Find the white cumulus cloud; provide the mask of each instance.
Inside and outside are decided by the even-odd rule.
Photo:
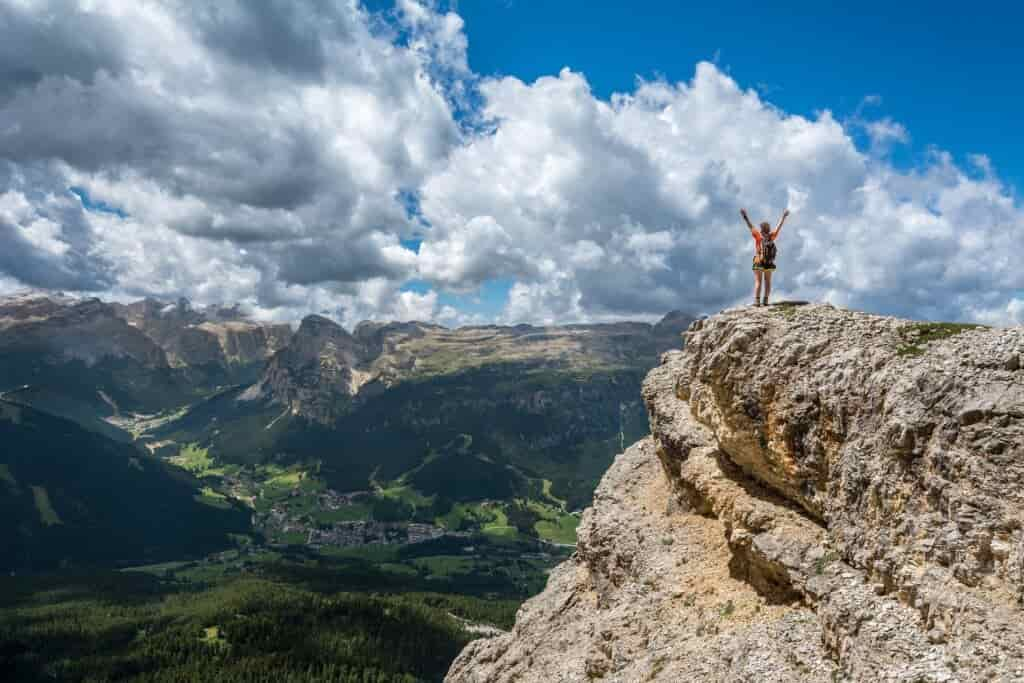
[[[603,101],[593,95],[584,76],[568,69],[528,84],[511,77],[482,81],[482,115],[491,125],[456,149],[423,186],[421,204],[431,228],[423,249],[432,264],[437,258],[430,245],[458,245],[458,262],[473,263],[471,282],[508,275],[507,262],[493,255],[494,243],[517,245],[516,280],[504,315],[508,320],[653,316],[672,308],[709,312],[749,297],[751,240],[739,217],[738,208],[746,207],[754,220],[775,223],[785,207],[792,212],[780,239],[776,292],[783,296],[818,299],[890,313],[952,319],[977,318],[1013,320],[1008,304],[1024,285],[1024,277],[1011,261],[1013,235],[1024,226],[1024,213],[991,171],[979,180],[958,167],[947,155],[937,151],[923,166],[905,171],[855,144],[853,134],[826,110],[811,118],[785,114],[710,63],[700,63],[689,83],[640,82],[634,91]],[[877,142],[906,141],[906,129],[886,119],[871,126]],[[500,240],[474,239],[475,222],[484,217],[503,228]],[[422,262],[421,275],[448,286],[470,271],[453,274]]]
[[[912,168],[894,166],[890,147],[911,142],[911,127],[883,115],[870,119],[863,109],[882,105],[873,95],[846,121],[825,110],[810,117],[786,113],[712,63],[699,63],[687,82],[644,81],[605,100],[594,95],[584,75],[569,68],[531,82],[476,74],[468,60],[468,32],[461,17],[431,0],[398,0],[391,11],[374,16],[356,0],[284,2],[137,0],[0,0],[0,291],[23,285],[90,292],[121,299],[147,295],[243,303],[261,317],[292,321],[308,312],[325,313],[350,325],[363,318],[432,319],[451,323],[483,319],[452,307],[495,279],[513,283],[497,320],[555,322],[655,317],[672,308],[708,313],[749,297],[751,238],[737,215],[744,206],[755,221],[776,221],[785,207],[793,213],[780,238],[776,296],[816,299],[908,316],[1019,324],[1024,276],[1015,259],[1024,213],[984,153],[971,156],[964,167],[940,150]]]

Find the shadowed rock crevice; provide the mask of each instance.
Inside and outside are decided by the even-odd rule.
[[[794,588],[789,576],[780,566],[769,561],[763,556],[751,551],[750,546],[733,549],[733,556],[729,563],[729,570],[732,577],[748,584],[771,604],[792,604],[801,600],[803,594]]]
[[[793,583],[792,572],[800,565],[818,560],[824,554],[815,552],[825,528],[803,510],[748,476],[719,449],[707,446],[690,451],[690,457],[681,463],[672,476],[677,480],[680,509],[720,520],[732,556],[729,562],[730,576],[747,583],[772,604],[793,603],[801,599],[802,593]],[[663,448],[658,449],[661,462],[679,462]],[[783,527],[791,534],[788,543],[782,544],[778,534]],[[793,542],[796,538],[804,547],[796,547]]]

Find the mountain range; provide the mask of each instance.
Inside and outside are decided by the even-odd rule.
[[[656,324],[635,323],[553,326],[476,326],[453,329],[423,322],[362,322],[350,332],[325,316],[307,315],[296,328],[249,319],[237,306],[194,307],[188,301],[164,302],[148,299],[127,304],[33,292],[0,300],[0,396],[15,404],[72,421],[87,432],[125,443],[143,460],[187,470],[195,485],[233,505],[249,506],[254,526],[245,531],[275,542],[319,545],[353,537],[352,524],[368,539],[382,537],[379,522],[426,525],[431,535],[480,531],[566,543],[574,541],[575,512],[587,504],[600,475],[623,446],[647,434],[646,417],[638,397],[641,380],[663,351],[677,346],[692,317],[675,311]],[[326,500],[347,500],[343,512],[324,510]]]

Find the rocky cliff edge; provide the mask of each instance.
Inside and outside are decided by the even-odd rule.
[[[577,553],[553,571],[545,591],[521,606],[513,632],[472,642],[451,666],[448,683],[618,681],[1024,681],[1024,327],[1000,330],[906,321],[837,309],[826,305],[733,309],[691,325],[684,351],[669,351],[643,385],[653,434],[623,452],[605,475],[580,523]]]

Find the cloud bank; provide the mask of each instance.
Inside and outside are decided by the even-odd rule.
[[[264,318],[291,319],[322,311],[349,324],[366,317],[463,321],[473,317],[445,303],[498,279],[513,283],[495,320],[544,322],[652,317],[674,308],[706,313],[748,298],[750,239],[737,215],[744,205],[755,220],[775,221],[787,205],[793,212],[780,240],[778,293],[914,317],[976,320],[999,324],[1024,322],[1024,275],[1012,260],[1024,213],[982,155],[963,168],[938,149],[918,168],[897,168],[887,157],[893,145],[907,144],[913,132],[892,119],[838,121],[826,110],[809,119],[781,111],[710,63],[699,63],[688,83],[639,82],[633,91],[604,100],[594,97],[583,74],[567,69],[531,83],[474,74],[466,59],[467,39],[462,19],[431,4],[402,0],[386,15],[370,14],[356,2],[137,2],[50,0],[0,0],[0,285],[56,288],[121,298],[187,296],[200,302],[241,301]]]

